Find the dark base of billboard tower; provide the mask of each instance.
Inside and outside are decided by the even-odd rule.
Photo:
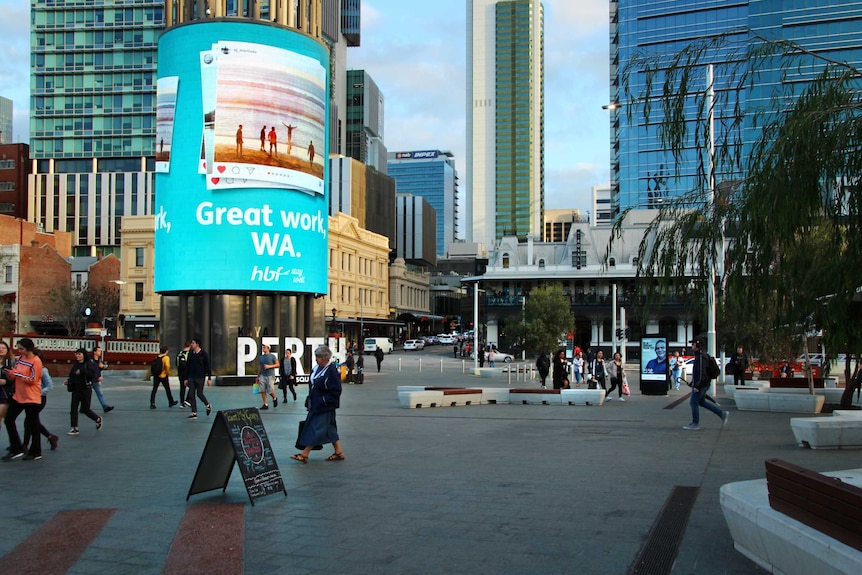
[[[640,390],[642,395],[660,395],[664,396],[668,395],[669,390],[669,386],[667,382],[663,380],[659,381],[646,380],[640,382]]]

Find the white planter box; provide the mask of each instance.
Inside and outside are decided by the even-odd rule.
[[[744,411],[760,411],[819,414],[825,402],[825,396],[794,393],[745,391],[736,393],[734,399],[738,409]]]

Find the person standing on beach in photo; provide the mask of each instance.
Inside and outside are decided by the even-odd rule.
[[[236,134],[236,151],[237,155],[241,158],[243,157],[243,128],[242,124],[239,124]]]
[[[292,148],[292,132],[297,126],[290,125],[283,122],[282,123],[287,130],[287,154],[290,155]]]
[[[272,158],[273,154],[277,157],[277,134],[274,126],[272,126],[268,134],[269,146],[269,154]]]
[[[313,166],[314,163],[315,151],[314,147],[313,142],[310,141],[308,148],[308,156],[310,165]]]
[[[260,132],[260,151],[261,151],[265,152],[266,138],[267,133],[266,130],[266,126],[264,125]]]

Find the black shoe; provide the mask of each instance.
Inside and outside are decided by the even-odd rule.
[[[178,405],[179,402],[177,401],[172,401],[169,403],[169,407],[173,407],[177,405]]]
[[[267,404],[263,405],[258,409],[263,410],[268,410],[269,408]]]
[[[42,456],[41,454],[37,455],[32,455],[28,454],[23,457],[24,462],[25,461],[39,460],[43,457]]]
[[[151,404],[150,407],[150,409],[155,409],[157,408],[155,404]]]
[[[0,461],[5,462],[9,462],[22,457],[24,455],[23,452],[12,452],[10,451],[9,453],[1,458],[0,457]]]
[[[208,417],[210,415],[212,410],[211,405],[208,404],[206,407],[206,413]]]
[[[96,429],[97,431],[101,430],[101,429],[103,425],[103,419],[100,417],[96,422]]]
[[[196,420],[198,416],[197,417],[197,413],[191,413],[187,418],[187,419],[191,419]]]
[[[278,401],[276,397],[273,397],[273,403],[274,403],[273,407],[277,407],[278,405]]]
[[[104,409],[104,413],[107,413],[113,410],[114,410],[114,406],[106,406]]]
[[[49,444],[50,444],[50,448],[52,451],[57,449],[58,445],[58,440],[59,440],[58,436],[51,434],[50,434],[48,438]]]

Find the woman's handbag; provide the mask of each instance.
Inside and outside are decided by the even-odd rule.
[[[627,381],[625,379],[622,384],[622,391],[623,395],[627,396],[631,395],[629,386]]]
[[[300,444],[300,440],[305,424],[305,420],[300,420],[298,426],[298,432],[297,439],[295,444],[295,448],[299,450],[304,450],[306,446]],[[312,450],[322,450],[324,446],[320,445],[312,446]]]

